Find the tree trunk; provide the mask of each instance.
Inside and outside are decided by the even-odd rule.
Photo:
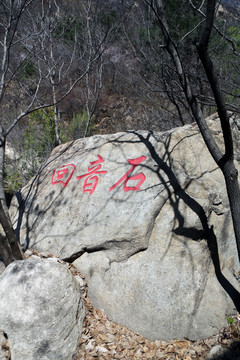
[[[53,83],[52,87],[53,97],[54,104],[55,102],[54,109],[54,119],[55,135],[57,144],[60,145],[62,142],[59,133],[59,125],[60,119],[59,112],[57,104],[57,100],[56,95],[55,85]]]
[[[197,46],[198,53],[206,74],[214,96],[221,124],[222,132],[226,152],[222,153],[213,136],[207,124],[197,101],[192,90],[191,85],[182,65],[182,61],[175,43],[172,40],[168,29],[168,25],[164,10],[163,1],[159,0],[152,2],[145,0],[155,13],[158,19],[165,41],[166,48],[174,63],[183,90],[194,117],[198,125],[206,145],[213,158],[223,173],[225,180],[232,218],[239,260],[240,260],[240,191],[238,181],[238,172],[234,165],[234,160],[233,142],[230,123],[223,95],[214,66],[208,53],[208,46],[213,26],[216,4],[216,0],[208,0],[207,5],[205,25],[198,45]]]
[[[230,207],[233,224],[237,247],[239,259],[240,259],[240,199],[240,193],[238,179],[238,172],[233,162],[234,161],[228,160],[221,169],[223,173],[225,180],[227,191]]]
[[[11,223],[6,200],[4,188],[4,179],[3,175],[4,165],[5,143],[5,139],[1,125],[0,128],[0,222],[5,233],[6,237],[0,236],[1,249],[1,253],[5,266],[15,260],[22,260],[24,257]]]
[[[12,227],[10,219],[8,213],[6,216],[5,210],[4,212],[2,204],[0,201],[0,222],[3,228],[6,235],[6,237],[10,246],[13,257],[16,260],[22,260],[24,257],[16,235]]]
[[[14,259],[11,248],[9,246],[6,237],[4,237],[1,233],[0,235],[0,255],[4,264],[6,267],[11,263],[15,260]]]
[[[240,192],[238,180],[238,172],[234,164],[234,148],[231,127],[224,97],[214,65],[208,53],[208,46],[213,26],[216,6],[216,0],[208,0],[207,4],[205,25],[199,43],[197,47],[198,53],[206,74],[214,96],[221,125],[225,149],[224,155],[219,158],[217,152],[213,146],[212,149],[214,150],[211,154],[224,175],[225,181],[230,207],[234,230],[238,254],[238,256],[240,261],[240,221],[239,223],[240,215]]]

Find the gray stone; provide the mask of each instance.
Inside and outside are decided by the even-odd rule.
[[[84,316],[84,311],[81,297],[79,284],[74,278],[66,265],[61,264],[55,259],[46,259],[36,260],[29,259],[21,261],[17,261],[9,265],[0,277],[0,296],[1,300],[0,315],[0,327],[4,332],[8,338],[11,355],[11,360],[70,360],[77,351],[77,348],[81,334]]]
[[[3,262],[1,260],[0,263],[0,275],[4,272],[5,268],[5,266]]]
[[[188,125],[162,133],[152,133],[144,131],[133,131],[111,135],[95,136],[57,147],[34,180],[17,195],[11,206],[11,215],[22,243],[41,252],[52,252],[64,259],[72,261],[85,276],[89,286],[89,295],[95,306],[103,310],[113,320],[123,324],[149,338],[165,340],[186,337],[192,339],[205,338],[217,332],[225,323],[225,314],[233,312],[239,297],[238,289],[233,293],[233,300],[228,294],[232,288],[240,289],[235,276],[239,270],[239,264],[223,176],[209,154],[196,125]],[[208,122],[216,140],[222,147],[219,121],[213,117]],[[236,165],[239,169],[238,125],[233,124],[236,153]],[[210,255],[209,244],[215,257],[214,264]],[[215,267],[218,273],[216,278]]]
[[[220,345],[217,345],[213,346],[209,352],[209,354],[208,354],[211,359],[213,357],[219,355],[224,351],[224,348]]]

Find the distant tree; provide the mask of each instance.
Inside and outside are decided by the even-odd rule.
[[[93,77],[95,82],[101,84],[102,70],[102,54],[106,45],[110,32],[110,28],[103,32],[99,27],[99,23],[96,14],[99,10],[92,0],[84,1],[79,4],[72,2],[69,10],[68,5],[64,5],[58,1],[58,4],[50,1],[44,4],[41,11],[37,8],[33,10],[29,14],[29,22],[31,22],[31,31],[37,35],[34,39],[34,41],[30,41],[30,35],[26,37],[24,46],[26,59],[23,70],[28,70],[30,63],[41,76],[43,81],[40,91],[41,94],[40,99],[52,103],[54,111],[52,119],[55,129],[56,144],[61,144],[62,140],[60,134],[60,121],[59,100],[65,95],[66,91],[77,78],[76,74],[83,74],[81,85],[85,106],[90,118],[94,112],[96,105],[91,109],[90,102],[97,103],[98,95],[97,91],[101,86],[94,86],[95,91],[90,91],[90,78]],[[47,95],[44,97],[44,91]]]
[[[197,55],[203,67],[206,77],[206,81],[210,88],[212,95],[219,117],[221,125],[223,139],[225,147],[224,152],[220,149],[213,136],[209,128],[197,97],[194,92],[194,84],[184,60],[185,53],[180,51],[177,45],[177,41],[171,33],[164,0],[143,0],[148,6],[155,18],[157,22],[162,34],[160,46],[168,55],[175,72],[177,76],[175,80],[183,93],[192,115],[197,123],[206,145],[210,153],[218,166],[221,170],[224,176],[230,207],[237,246],[238,256],[240,260],[240,193],[238,179],[238,172],[234,164],[234,152],[232,135],[230,122],[230,118],[225,100],[225,93],[221,86],[221,74],[217,74],[217,68],[214,56],[211,52],[211,41],[214,36],[220,36],[221,41],[226,41],[237,55],[237,46],[233,40],[228,38],[226,33],[221,32],[215,23],[217,11],[217,5],[215,0],[209,0],[201,2],[199,6],[195,5],[190,1],[193,9],[199,13],[202,17],[191,33],[198,29],[197,35],[194,39]],[[234,80],[236,80],[235,75],[238,70],[234,69],[232,73]]]
[[[194,121],[189,105],[185,100],[185,96],[182,88],[176,80],[178,76],[172,62],[169,61],[169,55],[164,44],[163,34],[159,25],[156,15],[145,1],[136,1],[129,16],[129,21],[124,24],[124,33],[127,45],[135,57],[137,65],[126,77],[126,81],[131,82],[132,87],[142,98],[147,98],[149,105],[149,109],[156,111],[156,117],[161,117],[161,122],[158,126],[162,130]],[[206,74],[203,68],[194,44],[197,43],[204,26],[206,1],[171,0],[164,2],[164,10],[171,38],[181,56],[184,69],[191,81],[192,89],[205,116],[209,116],[216,107]],[[239,6],[231,9],[221,6],[217,6],[213,32],[209,44],[209,53],[218,72],[219,80],[226,96],[226,104],[229,110],[238,112],[240,103],[240,82],[238,60],[231,49],[231,40],[235,45],[235,51],[239,52],[238,44],[239,18]],[[223,39],[228,38],[229,42]]]
[[[136,1],[130,14],[128,22],[125,22],[123,30],[128,48],[131,49],[136,62],[135,69],[131,69],[126,81],[131,82],[132,88],[139,94],[148,101],[149,107],[154,113],[156,118],[161,118],[161,124],[155,124],[154,128],[164,130],[190,122],[192,119],[187,103],[183,101],[183,94],[177,83],[174,82],[175,72],[170,62],[167,54],[163,49],[163,43],[160,41],[164,38],[155,15],[144,1]],[[185,62],[191,70],[192,76],[199,76],[199,65],[194,55],[188,39],[184,37],[185,33],[196,26],[197,19],[192,8],[187,0],[182,1],[178,0],[166,2],[167,7],[166,12],[170,22],[171,33],[179,47],[185,50]]]
[[[84,43],[84,30],[81,24],[85,22],[88,28],[89,20],[81,12],[79,2],[72,1],[66,5],[75,11],[74,16],[65,16],[62,12],[64,1],[50,0],[1,0],[0,5],[0,108],[1,113],[0,126],[0,220],[3,230],[0,235],[0,255],[6,265],[15,260],[23,258],[23,253],[12,226],[8,211],[4,187],[4,172],[6,139],[20,121],[36,111],[42,110],[53,107],[54,111],[53,121],[55,125],[56,142],[60,144],[59,127],[59,119],[58,104],[70,94],[73,89],[84,77],[88,78],[91,70],[101,57],[109,37],[112,28],[107,29],[104,33],[98,34],[98,44]],[[87,5],[93,4],[91,0],[86,0]],[[79,10],[79,17],[75,14]],[[90,37],[90,30],[86,31]],[[52,112],[46,112],[47,115]]]

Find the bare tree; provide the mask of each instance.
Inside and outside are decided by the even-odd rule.
[[[209,128],[197,99],[192,89],[192,84],[186,71],[183,64],[183,59],[176,45],[171,36],[163,2],[162,0],[143,0],[151,9],[155,15],[163,35],[164,43],[164,48],[169,54],[178,76],[178,80],[194,118],[197,123],[206,145],[214,160],[221,170],[224,176],[230,207],[235,235],[239,260],[240,258],[240,193],[238,181],[238,172],[234,164],[234,153],[233,142],[229,117],[226,104],[224,99],[224,95],[219,82],[219,77],[217,73],[213,62],[209,54],[209,46],[210,40],[214,26],[214,21],[216,13],[216,0],[207,0],[204,13],[203,6],[204,0],[201,4],[201,11],[204,17],[204,25],[201,31],[199,40],[196,45],[199,58],[204,68],[213,95],[220,121],[225,148],[224,152],[220,149],[213,136]]]
[[[188,104],[183,99],[183,93],[174,77],[176,78],[176,72],[173,65],[169,61],[169,57],[163,50],[163,44],[161,43],[162,35],[161,30],[157,22],[156,17],[150,7],[147,7],[145,1],[137,1],[133,7],[128,20],[124,25],[123,30],[126,43],[131,50],[136,62],[135,68],[131,69],[126,79],[127,83],[131,81],[132,88],[139,94],[141,94],[141,99],[146,99],[150,110],[153,111],[155,119],[161,118],[161,124],[156,119],[150,128],[156,130],[166,130],[172,127],[179,126],[193,121]],[[191,61],[192,68],[192,72],[198,73],[197,68],[195,71],[196,63],[193,65],[195,59],[190,58],[190,54],[186,55],[189,62],[189,68]],[[179,15],[175,23],[179,23]],[[172,17],[175,17],[175,12],[173,11]],[[177,3],[181,6],[182,0]],[[175,6],[174,1],[169,1]],[[180,8],[179,12],[183,11]],[[148,129],[150,124],[148,122]]]
[[[52,120],[54,124],[56,141],[56,145],[62,143],[59,131],[60,114],[59,112],[58,101],[64,94],[67,88],[71,87],[71,81],[73,81],[73,70],[76,70],[79,59],[77,59],[76,50],[80,37],[78,24],[80,20],[67,13],[56,3],[48,2],[47,6],[43,7],[41,14],[31,14],[30,18],[32,21],[32,28],[34,32],[39,34],[33,44],[27,40],[25,46],[29,52],[29,57],[34,52],[38,70],[44,80],[44,84],[45,88],[49,88],[51,96],[48,96],[53,105],[54,113]],[[89,65],[91,68],[91,61]]]
[[[35,111],[53,106],[56,137],[58,144],[60,140],[58,128],[59,121],[58,104],[70,94],[72,90],[84,77],[89,75],[90,70],[94,63],[100,59],[104,50],[104,46],[107,42],[110,29],[99,39],[99,45],[92,49],[87,62],[83,62],[82,70],[75,73],[71,72],[72,66],[76,59],[77,30],[73,30],[73,43],[69,52],[63,56],[62,48],[58,38],[65,34],[59,19],[61,0],[42,0],[38,2],[31,0],[2,0],[0,4],[0,54],[1,58],[0,81],[0,107],[1,111],[0,128],[0,222],[4,231],[0,236],[0,254],[6,266],[16,259],[23,259],[23,253],[13,229],[9,215],[4,188],[4,169],[6,138],[21,120]],[[8,119],[3,109],[7,99],[13,98],[17,92],[17,100],[8,113]],[[84,48],[78,60],[78,64],[84,56]],[[48,92],[49,83],[51,88],[51,97]]]
[[[85,105],[87,113],[87,123],[84,132],[83,136],[85,137],[87,135],[90,123],[98,102],[101,88],[102,88],[103,62],[103,57],[100,57],[98,63],[97,61],[91,75],[90,71],[86,74],[85,81]],[[87,54],[86,61],[87,64],[90,64],[93,51],[96,51],[96,46],[102,53],[104,50],[104,45],[101,40],[102,36],[101,32],[98,28],[98,24],[95,20],[94,12],[97,10],[94,7],[92,0],[89,0],[85,6],[84,5],[84,9],[86,16],[86,39],[85,43],[87,44],[89,50]]]

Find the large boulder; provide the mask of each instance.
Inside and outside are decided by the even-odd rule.
[[[210,156],[196,125],[189,125],[162,133],[152,133],[144,131],[133,131],[83,139],[57,147],[32,182],[18,193],[11,207],[11,215],[22,244],[42,252],[52,252],[65,260],[72,261],[85,274],[89,287],[89,295],[95,306],[103,310],[113,320],[121,323],[151,339],[168,339],[186,337],[192,339],[204,338],[217,332],[220,327],[225,324],[225,314],[233,311],[239,303],[238,282],[236,278],[239,267],[227,196],[223,176]],[[214,118],[208,122],[217,142],[222,146],[219,121]],[[239,147],[236,134],[236,165],[239,169]],[[237,123],[233,122],[233,128],[238,132]]]
[[[79,283],[75,279],[68,269],[66,265],[60,264],[57,259],[29,259],[21,261],[17,261],[9,265],[0,277],[0,297],[1,301],[0,312],[0,328],[3,332],[6,339],[8,339],[8,345],[12,360],[71,360],[76,353],[81,335],[84,317],[84,312]]]

